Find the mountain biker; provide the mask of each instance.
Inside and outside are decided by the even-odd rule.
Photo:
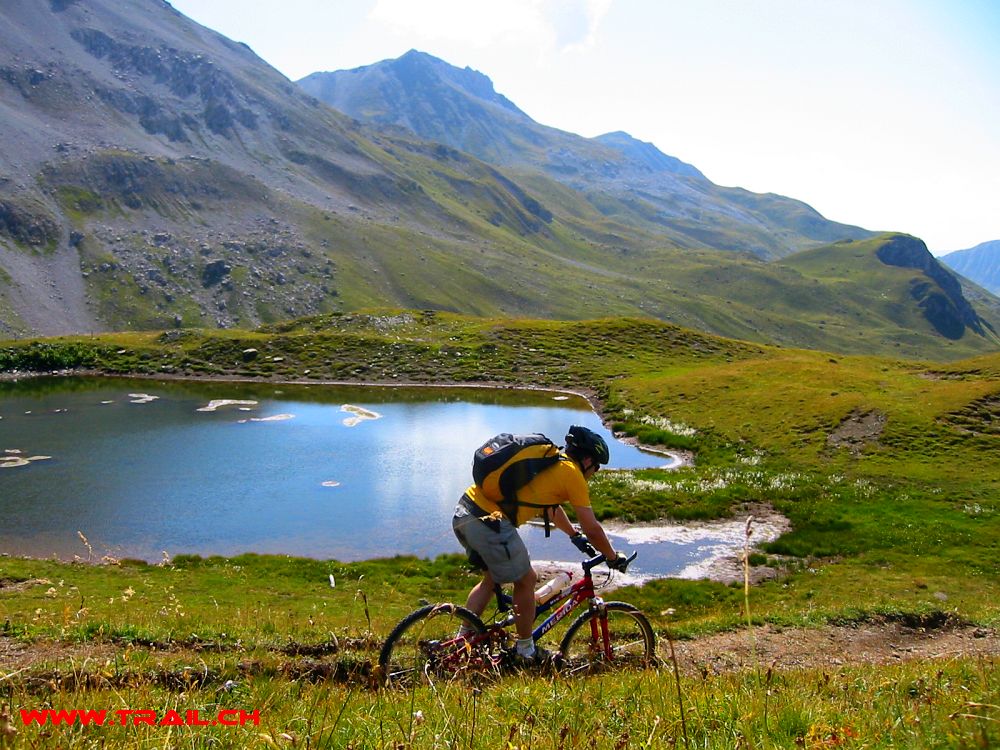
[[[540,473],[517,491],[518,509],[515,518],[507,518],[498,504],[488,499],[477,485],[470,486],[459,500],[453,519],[453,530],[466,551],[471,565],[483,571],[483,577],[470,592],[465,606],[480,617],[492,597],[496,584],[513,583],[513,602],[517,635],[516,657],[523,663],[540,663],[552,658],[545,650],[535,645],[532,635],[535,612],[534,593],[538,578],[531,565],[530,557],[516,527],[544,513],[555,527],[565,532],[576,543],[588,541],[605,556],[608,566],[623,571],[627,566],[625,555],[615,551],[591,507],[588,482],[610,458],[607,444],[600,435],[582,426],[571,426],[565,439],[566,445],[556,464]],[[561,505],[569,502],[580,524],[579,531],[571,522]]]

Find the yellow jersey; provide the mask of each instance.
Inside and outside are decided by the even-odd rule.
[[[542,471],[517,492],[518,508],[517,519],[511,519],[516,527],[532,519],[541,516],[547,507],[553,507],[567,503],[577,507],[591,507],[588,483],[576,462],[569,459],[563,459],[553,466]],[[466,495],[480,508],[488,513],[502,513],[500,506],[486,497],[481,488],[474,484],[466,490]],[[525,503],[529,503],[546,507],[533,507]]]

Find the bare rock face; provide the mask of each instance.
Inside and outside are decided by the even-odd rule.
[[[124,43],[97,29],[84,28],[72,30],[71,36],[91,55],[100,60],[106,60],[115,70],[132,72],[139,76],[148,78],[181,100],[192,100],[191,105],[180,110],[169,108],[164,102],[146,94],[122,88],[100,88],[95,91],[99,97],[118,111],[138,117],[140,125],[150,134],[162,134],[172,141],[189,142],[202,123],[212,132],[228,138],[236,136],[236,123],[249,130],[257,129],[258,118],[247,104],[247,95],[233,77],[204,55],[167,48]]]
[[[0,194],[0,233],[17,242],[34,247],[43,247],[59,240],[59,227],[55,219],[40,205],[31,201],[20,201],[13,197]]]
[[[202,284],[206,287],[210,287],[219,283],[227,276],[231,273],[232,269],[226,261],[221,259],[216,259],[208,262],[205,266],[202,273]]]
[[[857,411],[850,413],[827,438],[827,446],[847,448],[852,454],[857,455],[868,445],[876,444],[883,433],[887,420],[886,414],[876,410],[862,413]]]
[[[372,215],[366,196],[375,180],[390,180],[380,162],[355,144],[365,139],[347,131],[347,119],[304,94],[248,49],[192,22],[160,0],[6,0],[0,4],[0,260],[0,337],[179,325],[256,325],[266,319],[331,311],[336,293],[329,239],[310,236],[300,228],[320,206],[331,216],[348,204],[362,205]],[[327,175],[285,159],[284,152],[321,153],[333,172]],[[280,255],[251,260],[224,246],[282,248]],[[262,275],[286,274],[285,286],[261,283]],[[232,269],[253,265],[257,270],[234,280]],[[189,257],[198,246],[210,248],[203,259]]]
[[[983,322],[963,295],[960,283],[929,251],[923,241],[907,235],[896,235],[885,243],[877,252],[878,259],[888,265],[915,269],[924,273],[928,280],[915,280],[911,285],[910,294],[923,311],[924,316],[942,336],[954,340],[961,338],[967,327],[983,336]]]

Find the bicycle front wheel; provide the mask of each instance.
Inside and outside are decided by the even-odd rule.
[[[611,668],[618,669],[631,667],[640,668],[655,664],[656,637],[651,625],[643,613],[633,605],[622,602],[607,602],[600,608],[594,608],[583,614],[572,623],[561,642],[561,653],[563,669],[570,674],[587,673]],[[606,631],[602,621],[606,616]]]
[[[484,635],[486,629],[480,618],[466,608],[447,603],[426,606],[413,612],[397,624],[382,646],[379,657],[382,680],[388,684],[405,684],[455,676],[471,670],[480,671],[493,666],[488,641],[475,637]],[[472,637],[458,637],[462,629],[473,632]]]

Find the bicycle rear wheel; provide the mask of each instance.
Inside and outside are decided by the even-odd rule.
[[[602,609],[592,609],[578,617],[570,626],[561,643],[562,669],[570,674],[587,673],[611,668],[618,669],[632,667],[641,668],[655,664],[656,637],[651,625],[643,613],[633,605],[622,602],[606,602]],[[602,615],[606,615],[610,657],[605,653],[604,634],[601,621]]]
[[[476,637],[486,632],[485,625],[473,612],[457,605],[443,603],[424,607],[413,612],[397,624],[382,646],[379,657],[382,680],[388,684],[408,684],[414,681],[427,682],[435,678],[449,678],[471,671],[480,671],[494,667],[489,639],[476,641]],[[463,626],[475,634],[470,638],[457,636]]]

